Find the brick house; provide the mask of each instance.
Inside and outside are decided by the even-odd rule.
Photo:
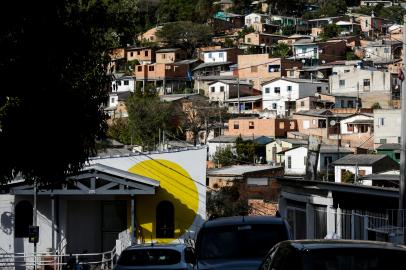
[[[161,49],[156,51],[156,63],[160,63],[159,64],[163,63],[165,64],[178,62],[187,59],[187,53],[183,50],[179,48],[168,48],[166,49]]]
[[[145,47],[129,46],[131,47],[126,47],[126,53],[127,61],[133,61],[137,60],[141,65],[144,64],[150,64],[154,62],[155,60],[155,50],[151,47]]]
[[[266,136],[274,138],[282,137],[286,137],[287,131],[297,131],[297,124],[296,120],[289,119],[273,118],[267,118],[245,117],[240,117],[228,120],[228,130],[224,130],[224,135],[240,136]]]
[[[267,81],[285,76],[287,75],[286,70],[295,67],[300,67],[303,65],[300,62],[291,60],[278,58],[272,58],[267,54],[251,54],[247,55],[238,55],[238,77],[242,80],[250,80],[253,84],[253,88],[259,90],[261,89],[261,84]]]

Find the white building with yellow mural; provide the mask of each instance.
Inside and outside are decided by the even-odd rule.
[[[127,231],[135,244],[150,241],[166,243],[182,241],[193,237],[203,222],[206,215],[206,148],[197,147],[183,150],[143,153],[130,153],[123,155],[92,158],[80,174],[70,177],[71,183],[50,190],[40,186],[37,195],[37,223],[40,229],[38,247],[39,252],[51,248],[63,253],[100,252],[113,250],[119,233]],[[11,184],[5,194],[0,195],[0,251],[10,253],[31,253],[34,245],[28,242],[28,226],[33,224],[33,187],[20,182]]]

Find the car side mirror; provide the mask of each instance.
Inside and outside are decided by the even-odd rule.
[[[189,247],[188,246],[185,250],[185,261],[186,263],[195,264],[196,260],[195,254],[193,249]]]

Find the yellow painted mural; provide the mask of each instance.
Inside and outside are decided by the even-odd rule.
[[[186,170],[177,164],[171,161],[159,159],[153,160],[144,160],[131,167],[128,171],[143,176],[154,179],[160,182],[160,186],[156,191],[156,195],[146,195],[136,196],[136,221],[142,230],[137,233],[140,240],[148,242],[152,240],[161,243],[169,243],[175,241],[184,234],[192,227],[198,212],[199,202],[199,196],[195,181],[190,176]],[[157,239],[156,234],[156,210],[159,203],[165,201],[169,201],[174,206],[174,225],[175,231],[174,238],[161,238]]]

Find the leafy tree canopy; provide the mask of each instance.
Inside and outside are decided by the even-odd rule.
[[[105,117],[101,104],[107,101],[109,81],[106,75],[106,68],[109,58],[106,49],[125,43],[133,36],[130,29],[136,24],[132,19],[137,9],[137,1],[123,0],[105,0],[101,1],[91,0],[47,0],[43,1],[7,1],[3,3],[0,13],[0,75],[3,83],[0,93],[0,146],[1,152],[0,181],[4,183],[13,179],[19,173],[29,182],[35,179],[43,183],[64,181],[66,174],[77,172],[96,151],[95,139],[104,135],[106,130]]]
[[[287,44],[283,43],[279,43],[273,48],[272,52],[272,56],[275,57],[285,58],[289,55],[290,49],[290,48]]]
[[[179,21],[165,24],[157,33],[157,35],[162,41],[166,43],[170,46],[176,46],[181,47],[187,50],[190,55],[194,50],[198,44],[205,44],[209,42],[212,32],[210,27],[206,25],[201,24],[197,24],[190,21]]]
[[[327,24],[323,26],[321,35],[320,35],[323,40],[327,40],[327,39],[339,36],[339,35],[341,32],[342,31],[340,27],[335,24]]]
[[[243,212],[248,213],[250,212],[251,208],[248,203],[247,199],[240,196],[240,185],[236,180],[232,186],[227,186],[219,188],[219,190],[214,190],[208,191],[207,196],[207,212],[208,216],[222,217],[239,215]]]

